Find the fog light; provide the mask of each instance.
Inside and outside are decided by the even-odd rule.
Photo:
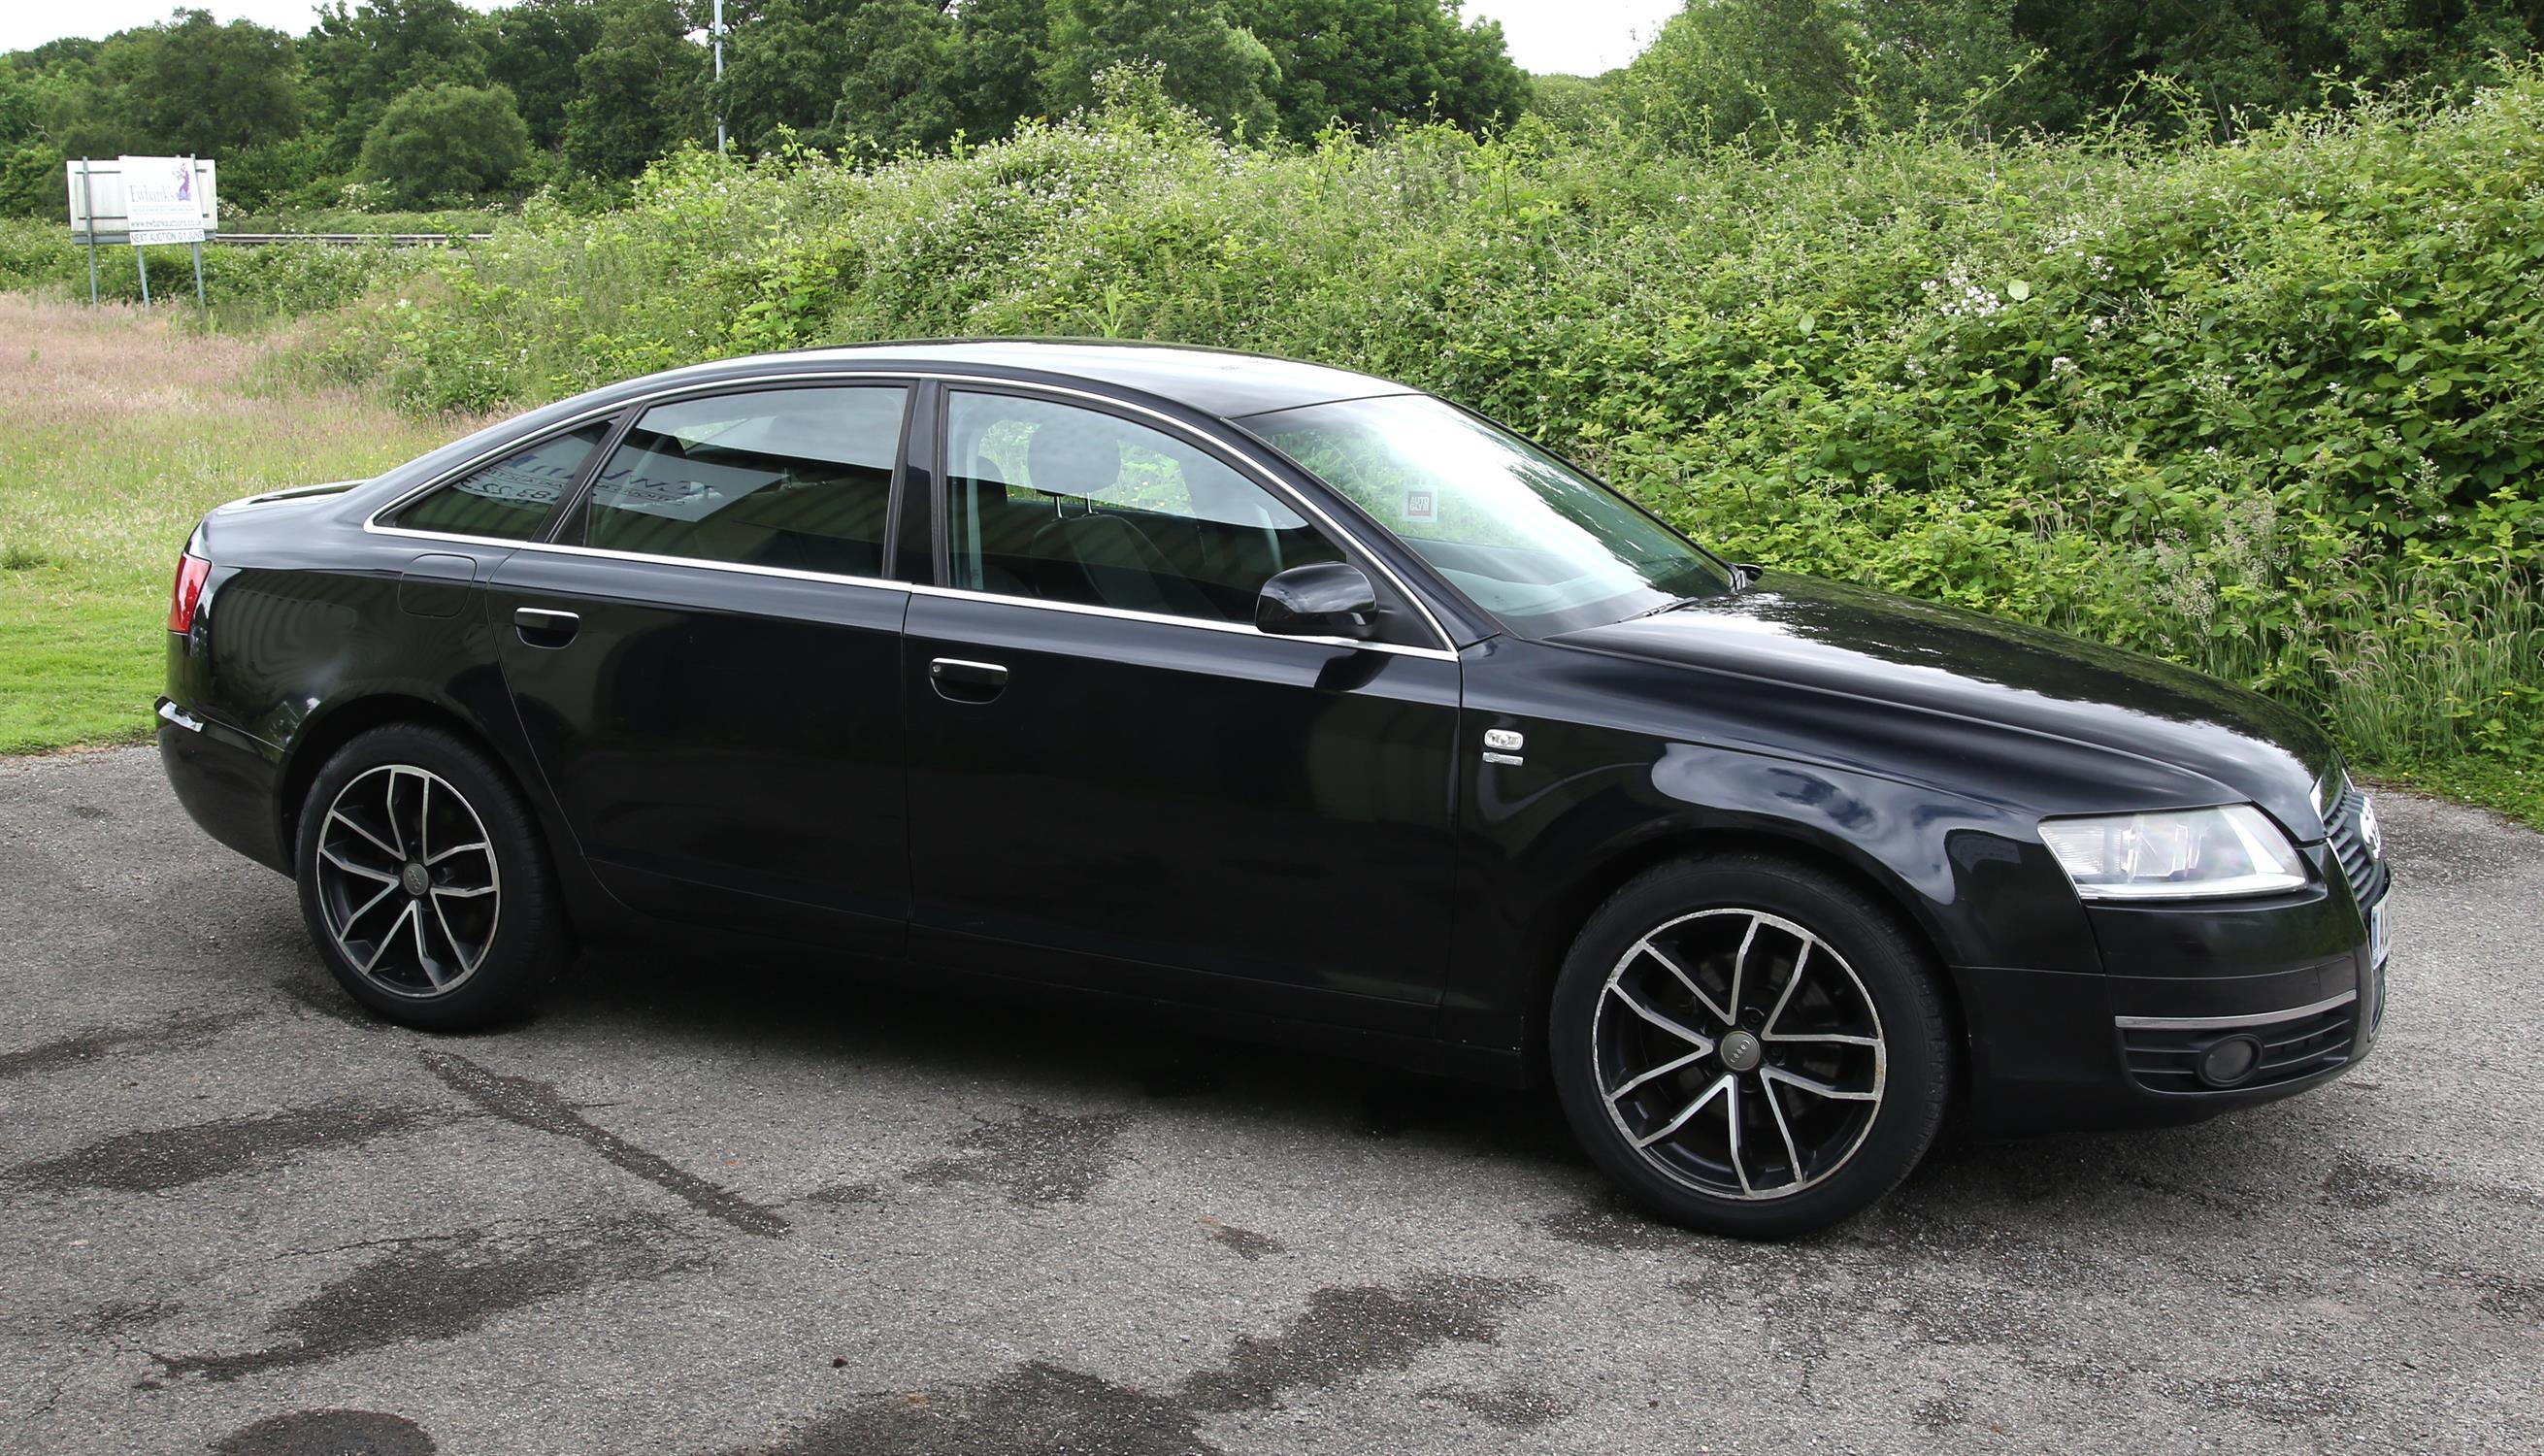
[[[2209,1086],[2219,1088],[2231,1087],[2248,1079],[2258,1067],[2264,1049],[2258,1039],[2249,1035],[2238,1035],[2223,1039],[2211,1046],[2200,1058],[2197,1069],[2200,1079]]]

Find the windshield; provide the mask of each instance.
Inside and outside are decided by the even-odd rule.
[[[1716,562],[1604,486],[1509,433],[1426,395],[1398,395],[1318,404],[1256,416],[1245,422],[1254,432],[1366,511],[1477,605],[1523,635],[1543,635],[1620,619],[1731,590],[1731,580]]]

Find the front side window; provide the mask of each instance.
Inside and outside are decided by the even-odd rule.
[[[1301,407],[1249,418],[1248,428],[1362,508],[1473,601],[1517,631],[1543,635],[1609,621],[1731,590],[1730,578],[1714,560],[1609,490],[1525,441],[1426,395],[1392,395]]]
[[[952,585],[1001,595],[1221,621],[1252,622],[1260,587],[1271,575],[1299,565],[1344,559],[1337,547],[1281,500],[1188,442],[1111,415],[1041,399],[955,390],[947,407],[948,525]]]
[[[580,526],[580,544],[601,549],[862,577],[882,577],[893,478],[908,392],[903,386],[858,385],[765,390],[704,397],[655,406],[641,416],[596,475]]]
[[[544,440],[439,487],[395,512],[384,524],[405,528],[509,540],[528,540],[538,536],[607,432],[608,421],[599,421]]]

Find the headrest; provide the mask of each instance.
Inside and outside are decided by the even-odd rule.
[[[1087,497],[1101,496],[1118,484],[1122,466],[1120,442],[1113,426],[1101,419],[1073,412],[1044,420],[1035,428],[1028,445],[1026,463],[1031,488],[1047,494]]]

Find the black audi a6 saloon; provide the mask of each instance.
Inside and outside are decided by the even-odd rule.
[[[279,491],[212,511],[178,562],[157,739],[178,797],[215,839],[295,879],[310,934],[349,996],[414,1027],[471,1027],[514,1013],[576,945],[632,938],[747,943],[813,968],[994,985],[1028,981],[1503,1083],[1548,1079],[1585,1149],[1633,1197],[1692,1227],[1769,1237],[1829,1224],[1868,1205],[1913,1169],[1954,1101],[1982,1129],[2190,1119],[2319,1086],[2364,1055],[2382,1012],[2385,871],[2374,812],[2312,724],[2256,695],[2167,664],[1965,612],[1722,560],[1568,463],[1453,403],[1376,377],[1304,364],[1178,348],[1029,342],[874,346],[736,360],[635,379],[528,413],[369,480]]]

